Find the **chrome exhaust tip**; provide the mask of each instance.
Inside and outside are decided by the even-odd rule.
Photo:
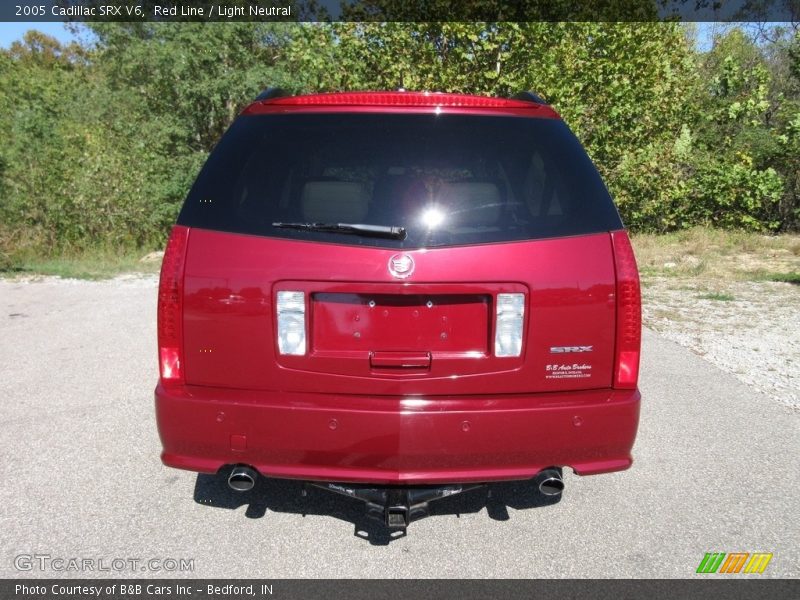
[[[538,488],[541,494],[548,496],[557,496],[561,494],[565,487],[560,471],[555,469],[545,469],[538,474],[536,478],[538,483]]]
[[[254,487],[258,474],[252,467],[241,465],[233,468],[227,480],[229,487],[233,490],[239,492],[245,492],[250,490]]]

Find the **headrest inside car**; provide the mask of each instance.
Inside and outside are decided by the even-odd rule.
[[[439,201],[446,207],[451,227],[469,227],[494,226],[498,221],[500,214],[500,193],[496,184],[489,182],[468,182],[455,182],[445,183],[439,191]]]
[[[327,181],[308,181],[303,187],[301,200],[303,209],[304,219],[311,222],[335,222],[358,223],[364,220],[368,210],[368,198],[363,185],[357,182]]]

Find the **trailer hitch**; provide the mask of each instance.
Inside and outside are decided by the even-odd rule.
[[[383,522],[389,529],[405,529],[412,522],[429,516],[429,503],[480,488],[485,488],[486,484],[456,484],[436,486],[390,486],[384,487],[364,486],[348,483],[320,483],[308,482],[314,487],[360,500],[365,503],[365,509],[367,517]]]

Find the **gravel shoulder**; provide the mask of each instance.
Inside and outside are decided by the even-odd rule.
[[[650,277],[643,280],[643,323],[664,337],[690,349],[711,363],[776,400],[795,409],[800,409],[800,286],[787,283],[712,280],[666,277]]]

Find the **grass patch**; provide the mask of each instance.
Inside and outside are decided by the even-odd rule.
[[[764,279],[769,281],[789,283],[796,285],[800,285],[800,272],[790,272],[788,273],[768,273],[764,275]]]
[[[148,252],[142,251],[130,251],[92,250],[51,257],[41,257],[33,255],[17,257],[0,270],[0,277],[33,276],[41,275],[90,280],[108,279],[124,273],[149,274],[158,272],[160,268],[160,261],[142,263],[140,259]]]
[[[696,297],[702,299],[718,301],[732,301],[736,298],[731,294],[727,293],[713,292],[709,292],[711,293],[702,294]]]
[[[800,270],[800,235],[767,235],[737,231],[729,231],[698,227],[688,230],[661,235],[649,234],[634,235],[632,239],[642,276],[674,277],[734,281],[748,280],[755,281],[771,280],[795,282],[797,274]],[[783,277],[786,279],[775,279],[771,277]]]
[[[682,312],[674,309],[668,308],[657,308],[653,313],[653,315],[656,319],[667,320],[675,322],[682,322],[686,320],[686,315]]]
[[[752,275],[751,279],[754,281],[765,281],[787,283],[796,285],[800,285],[800,272],[795,271],[781,272],[777,272],[766,270],[760,270],[750,274]]]

